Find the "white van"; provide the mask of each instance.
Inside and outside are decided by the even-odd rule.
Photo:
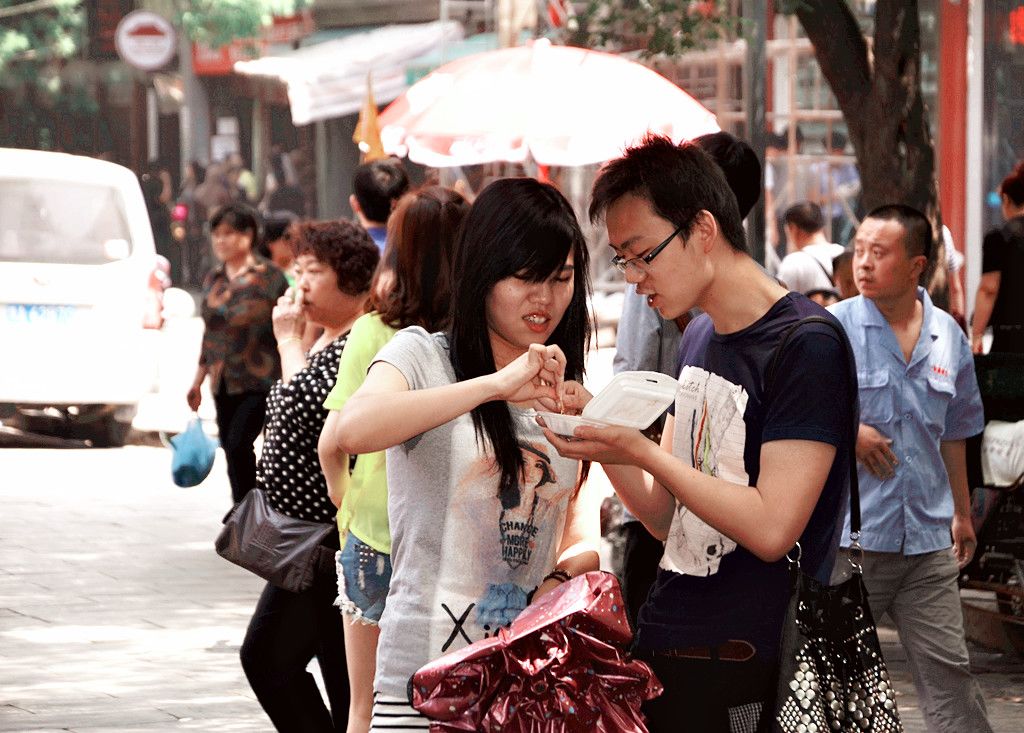
[[[0,419],[35,429],[55,423],[64,435],[91,440],[94,445],[123,444],[141,398],[156,387],[158,318],[153,318],[154,292],[149,284],[157,260],[148,214],[136,176],[128,168],[91,158],[58,153],[0,148]]]

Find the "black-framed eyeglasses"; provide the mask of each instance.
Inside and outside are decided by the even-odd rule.
[[[629,272],[630,268],[635,269],[637,273],[646,274],[647,270],[646,268],[672,241],[686,226],[685,224],[678,227],[664,240],[648,253],[640,257],[636,257],[627,259],[619,255],[612,258],[611,264],[624,274]]]

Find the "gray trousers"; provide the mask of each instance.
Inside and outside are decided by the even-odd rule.
[[[878,622],[885,613],[892,618],[907,656],[927,728],[934,733],[992,733],[980,688],[970,672],[957,579],[959,571],[950,548],[920,555],[906,556],[900,553],[864,552],[863,574],[873,618]],[[850,576],[849,552],[841,548],[832,578],[834,584]]]

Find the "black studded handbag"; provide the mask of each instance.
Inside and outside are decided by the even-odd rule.
[[[874,733],[893,733],[903,731],[894,694],[882,654],[876,628],[867,601],[867,592],[857,563],[850,578],[836,586],[824,586],[799,570],[799,560],[793,559],[794,589],[783,632],[780,654],[780,674],[773,717],[766,729],[774,733],[827,733],[833,731],[850,731]]]
[[[903,730],[870,608],[859,562],[860,508],[855,452],[856,428],[850,446],[851,577],[836,586],[823,585],[800,570],[800,549],[799,542],[788,556],[793,584],[793,592],[784,622],[780,650],[780,671],[774,707],[767,706],[760,728],[771,733],[830,733],[834,731],[865,733],[895,733]],[[771,378],[778,355],[795,328],[810,321],[840,328],[824,318],[810,317],[799,322],[784,335],[766,373],[766,382]],[[854,385],[856,381],[853,353],[848,354]],[[860,422],[856,408],[853,422]]]

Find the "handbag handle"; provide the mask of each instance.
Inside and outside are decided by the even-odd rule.
[[[763,382],[765,396],[774,385],[775,376],[783,350],[797,329],[802,325],[818,323],[829,327],[835,331],[846,350],[850,383],[856,389],[857,383],[856,362],[848,336],[842,326],[832,320],[819,316],[808,316],[795,323],[785,331],[770,357]],[[858,477],[856,463],[856,438],[859,427],[859,401],[855,400],[852,406],[852,428],[849,449],[849,496],[851,515],[851,540],[853,548],[860,550],[859,541],[861,520]]]

